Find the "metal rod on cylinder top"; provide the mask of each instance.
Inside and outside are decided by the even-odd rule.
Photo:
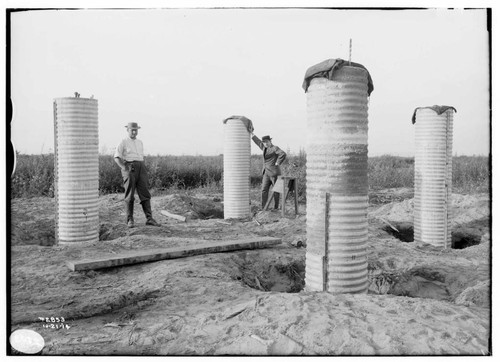
[[[352,38],[350,39],[349,52],[349,66],[351,65],[351,61],[352,45]]]

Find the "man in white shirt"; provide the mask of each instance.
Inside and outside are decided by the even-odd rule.
[[[134,227],[133,209],[134,209],[134,194],[136,190],[141,201],[141,204],[147,220],[145,225],[160,226],[152,217],[151,204],[151,195],[148,189],[148,174],[144,162],[143,144],[137,137],[139,126],[134,122],[130,122],[127,126],[128,137],[123,139],[117,147],[114,156],[115,162],[120,166],[125,190],[125,208],[127,220],[127,225],[130,229]]]

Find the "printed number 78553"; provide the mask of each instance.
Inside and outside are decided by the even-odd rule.
[[[64,317],[38,317],[42,322],[51,323],[60,323],[58,322],[64,323],[65,321]]]

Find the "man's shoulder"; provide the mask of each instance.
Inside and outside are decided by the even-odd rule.
[[[129,137],[125,137],[120,141],[120,143],[124,143],[131,142],[129,143],[138,142],[142,143],[143,142],[139,139],[138,138],[132,139]]]

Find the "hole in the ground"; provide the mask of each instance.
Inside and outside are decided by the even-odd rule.
[[[387,271],[382,269],[378,269],[372,272],[369,278],[369,294],[387,294],[399,296],[403,296],[417,298],[426,298],[438,300],[443,300],[450,301],[450,296],[449,287],[446,282],[443,274],[437,271],[424,267],[418,267],[405,271]]]
[[[216,208],[207,208],[202,210],[203,209],[196,210],[197,216],[201,219],[223,219],[224,217],[224,211]]]
[[[469,247],[472,246],[480,244],[481,240],[481,235],[478,235],[474,233],[471,233],[463,231],[455,231],[457,232],[452,232],[452,248],[455,249],[464,249]]]
[[[281,263],[270,265],[265,269],[259,269],[254,265],[246,264],[239,268],[242,274],[241,279],[243,283],[252,288],[262,291],[270,291],[290,293],[297,293],[304,289],[305,269],[305,263],[297,261],[293,261],[289,263]]]
[[[393,223],[393,225],[391,226],[386,226],[382,229],[403,242],[413,242],[414,240],[414,234],[413,225],[405,223]]]
[[[52,246],[56,244],[56,236],[54,225],[54,220],[44,219],[36,220],[27,224],[24,223],[13,226],[11,237],[11,245],[29,245]]]
[[[388,267],[387,261],[371,260],[369,263],[369,294],[402,296],[414,298],[424,298],[452,302],[458,304],[482,306],[487,307],[490,302],[489,298],[491,289],[489,281],[485,281],[480,270],[472,271],[469,273],[457,273],[455,269],[430,265],[417,266],[410,269],[396,269]]]
[[[111,236],[113,232],[113,227],[111,224],[107,223],[101,223],[99,226],[99,240],[102,241],[110,240],[112,238]]]
[[[481,240],[481,233],[476,231],[475,229],[465,228],[459,228],[459,229],[452,231],[452,249],[463,249],[472,246],[480,244]],[[383,230],[398,239],[403,242],[414,242],[414,232],[413,225],[406,223],[392,223],[391,226],[385,226]]]

